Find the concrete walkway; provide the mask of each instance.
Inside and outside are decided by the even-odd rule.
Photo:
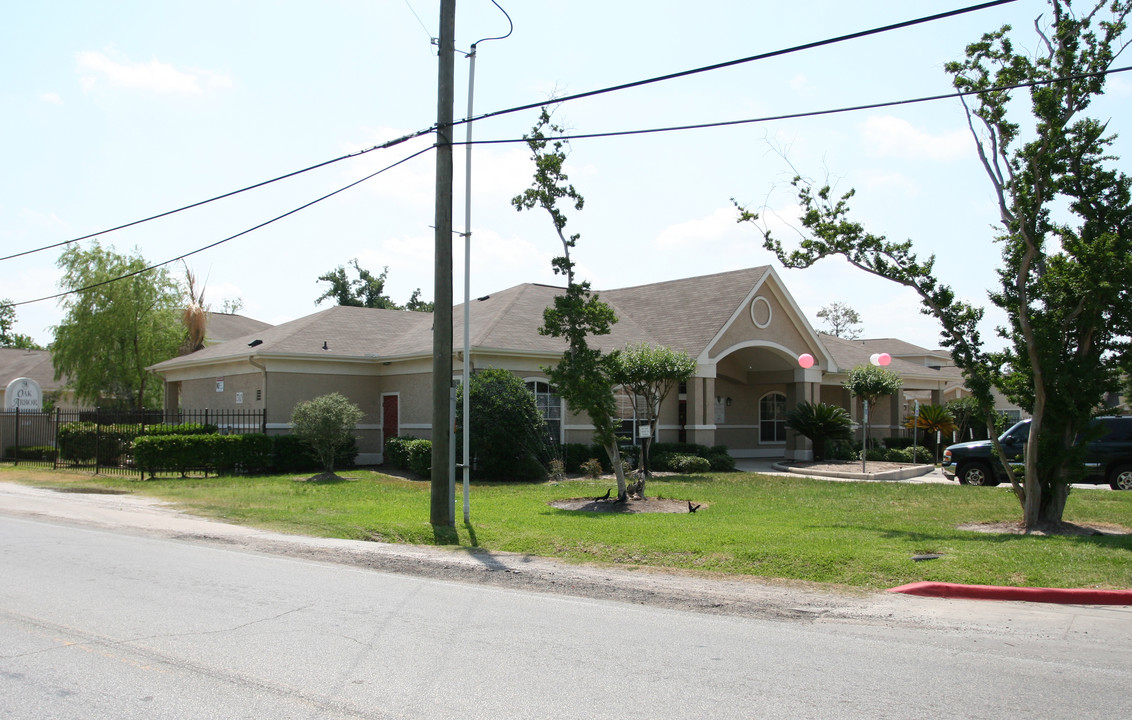
[[[799,472],[797,468],[791,472],[780,465],[785,460],[781,458],[745,458],[736,460],[736,469],[745,472],[799,477],[806,477],[831,481],[874,481],[914,483],[933,483],[958,484],[943,475],[941,469],[937,467],[917,476],[897,479],[885,474],[867,474],[856,472],[840,472],[835,475],[821,472]]]

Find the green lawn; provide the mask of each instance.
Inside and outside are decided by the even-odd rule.
[[[348,471],[351,481],[317,484],[296,481],[290,477],[139,480],[0,468],[0,479],[48,487],[63,485],[113,488],[174,501],[190,512],[235,523],[306,535],[420,544],[449,543],[570,560],[695,570],[817,582],[876,589],[922,580],[1018,586],[1132,588],[1132,535],[1048,537],[962,531],[958,525],[1018,520],[1019,506],[1008,490],[954,485],[831,482],[743,473],[730,473],[653,479],[649,494],[706,504],[698,513],[625,515],[563,511],[548,506],[548,500],[604,494],[611,482],[574,480],[556,484],[474,484],[471,493],[471,526],[463,526],[459,492],[456,535],[437,536],[429,522],[430,485],[366,471]],[[1132,526],[1132,493],[1074,489],[1064,518],[1069,522]],[[913,555],[940,553],[940,559],[915,563]]]

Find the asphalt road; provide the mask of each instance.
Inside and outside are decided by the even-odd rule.
[[[538,573],[515,558],[472,559],[481,576],[501,579],[456,582],[329,561],[349,554],[349,545],[266,534],[164,513],[168,532],[156,532],[107,499],[102,513],[119,514],[118,524],[27,510],[25,490],[0,496],[0,712],[3,718],[672,718],[897,718],[919,716],[1046,718],[1127,717],[1132,711],[1127,679],[1132,653],[1132,609],[934,600],[887,595],[851,598],[764,587],[751,591],[749,612],[702,612],[645,600],[630,603],[586,595],[583,571],[567,569],[556,577],[575,590],[553,593],[516,589],[506,581]],[[323,549],[316,560],[261,551],[289,542]],[[595,577],[630,598],[638,581],[603,569]],[[400,556],[427,565],[441,556],[409,553]],[[211,532],[185,532],[194,521]],[[159,507],[146,522],[162,525]],[[237,539],[261,536],[261,546]],[[731,585],[710,589],[721,596]]]

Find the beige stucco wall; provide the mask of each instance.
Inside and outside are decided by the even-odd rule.
[[[763,285],[754,296],[738,314],[735,320],[709,350],[709,358],[718,359],[730,348],[755,340],[783,347],[796,357],[804,352],[814,353],[816,349],[810,340],[799,328],[795,321],[792,310],[786,307],[774,288],[769,283]],[[756,319],[767,327],[760,327],[754,323]],[[752,305],[755,309],[752,318]]]

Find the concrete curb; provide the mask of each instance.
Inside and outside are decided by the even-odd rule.
[[[888,592],[938,598],[1020,601],[1065,604],[1116,605],[1132,605],[1132,590],[1106,590],[1018,587],[974,585],[934,582],[917,582],[889,589]]]
[[[822,471],[817,471],[785,465],[780,463],[775,463],[772,467],[776,470],[789,473],[813,477],[831,477],[843,479],[886,481],[897,481],[928,474],[934,469],[935,465],[913,465],[902,469],[878,472]]]

